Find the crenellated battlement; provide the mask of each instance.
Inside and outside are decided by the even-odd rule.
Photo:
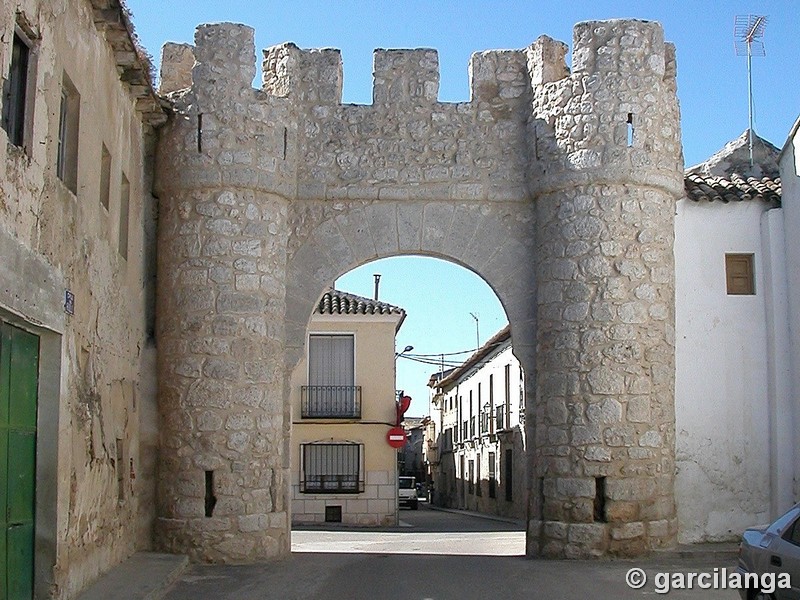
[[[161,69],[161,92],[165,94],[188,88],[196,79],[198,92],[204,87],[224,85],[237,90],[251,85],[254,75],[254,31],[245,25],[224,23],[197,27],[195,45],[167,43],[162,50]],[[271,96],[291,99],[302,103],[341,104],[343,69],[340,50],[331,48],[317,49],[302,49],[290,42],[263,49],[262,72],[262,90]],[[535,81],[541,81],[542,73],[547,73],[548,81],[567,75],[564,59],[566,44],[549,40],[555,49],[556,59],[542,52],[539,41],[525,50],[491,50],[473,53],[468,68],[471,93],[471,101],[510,100],[521,98]],[[373,106],[404,105],[429,105],[437,103],[440,77],[438,53],[435,49],[375,49],[373,56]],[[554,67],[547,61],[557,62],[559,48],[561,64]]]
[[[183,136],[187,148],[195,135],[200,153],[191,163],[203,166],[201,179],[207,179],[209,162],[225,167],[233,155],[252,168],[259,187],[293,191],[291,197],[373,199],[384,197],[436,197],[496,200],[520,200],[594,179],[622,183],[645,183],[680,191],[682,160],[679,141],[679,114],[675,90],[674,48],[665,42],[659,23],[634,20],[580,22],[574,29],[571,73],[566,64],[567,45],[544,35],[522,50],[492,50],[473,54],[469,64],[471,98],[463,103],[438,102],[440,72],[436,49],[376,49],[374,55],[372,105],[342,104],[343,66],[339,49],[302,49],[289,42],[263,50],[261,90],[251,88],[256,71],[253,28],[227,23],[198,26],[194,45],[165,45],[162,61],[162,93],[171,93],[176,111],[198,119],[196,130]],[[176,176],[185,181],[192,176],[176,165]]]

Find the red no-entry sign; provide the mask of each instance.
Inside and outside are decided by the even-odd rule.
[[[405,445],[407,437],[404,428],[397,426],[390,429],[387,434],[387,441],[390,446],[397,449],[401,448]]]

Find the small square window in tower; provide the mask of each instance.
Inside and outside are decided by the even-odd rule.
[[[725,260],[727,291],[727,295],[755,295],[754,266],[754,254],[725,254]]]

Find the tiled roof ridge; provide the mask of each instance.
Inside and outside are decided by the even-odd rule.
[[[324,293],[314,311],[319,314],[392,314],[405,315],[405,310],[399,307],[383,302],[342,291],[331,288]]]
[[[758,200],[780,204],[782,191],[780,177],[773,177],[765,176],[760,179],[750,176],[744,176],[734,172],[728,177],[702,174],[694,172],[686,174],[684,178],[686,197],[691,200],[697,202],[704,200],[712,202],[717,200],[726,203],[733,201]]]

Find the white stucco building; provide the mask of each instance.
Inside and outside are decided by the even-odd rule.
[[[527,497],[525,491],[526,472],[524,418],[525,409],[524,374],[512,351],[509,326],[505,326],[461,365],[442,378],[430,378],[437,391],[432,401],[441,420],[434,443],[438,450],[438,462],[432,470],[435,492],[433,498],[434,504],[525,519]]]
[[[760,138],[754,138],[754,165],[750,167],[747,132],[705,162],[687,170],[687,196],[677,203],[675,230],[676,297],[676,498],[681,543],[736,539],[748,525],[769,521],[796,501],[794,442],[796,400],[792,396],[790,353],[789,299],[798,297],[789,293],[787,265],[795,264],[787,253],[795,237],[784,231],[785,200],[782,206],[777,160],[778,150]]]

